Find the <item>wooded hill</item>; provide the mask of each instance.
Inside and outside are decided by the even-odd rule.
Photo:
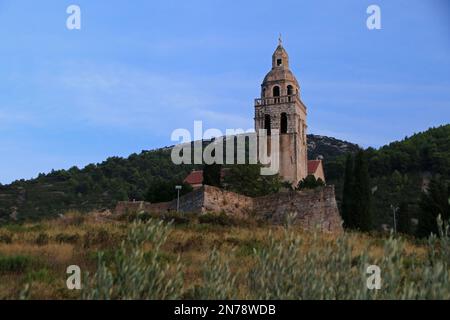
[[[412,226],[408,224],[413,219],[419,219],[420,213],[419,203],[424,191],[434,177],[446,183],[450,178],[450,125],[443,125],[412,136],[385,146],[377,150],[369,148],[364,152],[368,163],[370,178],[370,186],[373,193],[371,202],[372,212],[372,228],[379,229],[383,223],[393,227],[393,211],[392,207],[405,209],[401,216],[397,216],[404,221],[408,221],[405,232],[413,234]],[[328,183],[336,185],[338,202],[342,199],[342,190],[344,179],[346,156],[341,156],[325,163],[325,169]]]
[[[157,185],[174,185],[180,183],[192,169],[201,167],[192,165],[174,165],[170,159],[171,147],[133,154],[126,158],[112,157],[99,164],[91,164],[82,169],[75,167],[68,170],[59,170],[39,175],[36,179],[16,181],[9,185],[0,186],[0,222],[6,222],[14,218],[20,221],[58,215],[72,209],[84,211],[114,207],[117,201],[126,200],[144,200],[149,189]],[[390,144],[377,150],[370,148],[364,151],[367,158],[373,193],[372,205],[373,229],[379,229],[382,224],[391,225],[393,220],[391,205],[395,207],[405,203],[409,205],[408,219],[418,217],[418,203],[423,191],[432,177],[440,177],[444,180],[450,180],[450,125],[443,125]],[[327,183],[336,185],[338,204],[341,200],[346,158],[346,153],[354,153],[360,149],[357,145],[329,137],[308,135],[309,159],[315,159],[318,155],[323,155]]]

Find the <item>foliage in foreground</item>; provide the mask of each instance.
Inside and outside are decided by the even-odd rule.
[[[172,267],[161,262],[161,247],[167,238],[170,225],[150,220],[146,223],[135,223],[129,233],[127,240],[123,242],[112,264],[108,266],[100,255],[97,271],[85,285],[83,292],[83,299],[167,299],[186,298],[209,299],[408,299],[450,299],[450,250],[449,227],[438,220],[439,236],[433,235],[427,240],[428,256],[424,258],[415,253],[405,255],[404,249],[405,241],[401,238],[390,237],[383,240],[383,254],[372,257],[368,247],[356,254],[351,240],[352,234],[341,234],[334,243],[325,241],[317,231],[312,238],[306,240],[296,234],[287,226],[281,239],[269,233],[269,245],[254,250],[254,263],[250,268],[249,274],[244,275],[245,283],[241,284],[245,289],[239,290],[235,280],[239,273],[233,273],[229,265],[229,257],[221,256],[216,250],[212,251],[203,271],[203,281],[192,288],[183,283],[183,267],[178,259]],[[368,290],[366,285],[368,276],[366,270],[369,265],[376,265],[381,268],[381,290]],[[300,254],[300,246],[305,240],[308,250]],[[144,246],[151,246],[149,257],[144,254]]]
[[[134,223],[128,234],[126,241],[123,241],[115,256],[112,265],[108,267],[102,254],[98,255],[98,268],[94,276],[85,284],[85,288],[90,288],[83,291],[82,299],[175,299],[180,298],[183,282],[181,266],[177,261],[176,268],[171,276],[169,264],[161,262],[161,245],[166,242],[170,226],[162,221],[156,222],[151,220],[147,223]],[[151,250],[146,253],[144,246],[144,242],[149,242],[151,246]]]

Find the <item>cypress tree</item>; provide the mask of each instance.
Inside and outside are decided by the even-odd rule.
[[[438,234],[437,221],[437,217],[441,215],[442,220],[446,221],[450,219],[450,184],[447,184],[445,181],[433,178],[430,182],[427,191],[423,193],[419,204],[421,209],[419,217],[419,223],[417,231],[417,236],[422,237],[426,237],[430,235],[430,233]]]
[[[218,187],[222,186],[221,185],[221,172],[222,166],[219,164],[214,163],[214,164],[209,165],[205,164],[203,167],[203,184],[206,185]]]
[[[399,233],[408,234],[411,232],[410,219],[411,219],[409,206],[407,202],[401,202],[398,209],[397,214],[396,220],[397,222],[397,230]]]
[[[345,172],[343,191],[343,196],[341,210],[341,215],[344,222],[344,228],[354,228],[355,227],[352,211],[352,200],[354,169],[354,160],[352,154],[348,154],[346,159]]]
[[[370,231],[372,227],[371,206],[371,195],[370,180],[368,168],[368,163],[364,151],[360,151],[356,154],[354,168],[354,179],[352,197],[352,208],[351,212],[355,220],[355,228],[356,228],[362,231]]]
[[[222,166],[220,165],[215,162],[212,164],[207,164],[205,163],[203,167],[203,185],[215,186],[216,187],[221,187],[221,174]],[[215,150],[213,150],[211,154],[212,157],[215,157]]]

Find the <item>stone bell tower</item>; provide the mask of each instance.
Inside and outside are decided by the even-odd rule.
[[[301,180],[306,177],[308,173],[307,164],[306,118],[307,114],[306,107],[300,99],[300,87],[294,75],[289,68],[289,57],[286,51],[283,47],[280,36],[278,45],[272,57],[272,69],[265,77],[261,86],[261,98],[255,99],[255,129],[257,133],[259,129],[266,129],[269,136],[274,129],[279,130],[280,137],[279,146],[280,150],[279,157],[279,175],[283,180],[296,184]],[[268,139],[268,150],[270,150],[270,139]]]

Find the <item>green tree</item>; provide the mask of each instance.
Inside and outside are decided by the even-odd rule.
[[[341,210],[341,215],[344,222],[344,228],[355,228],[354,214],[352,211],[353,208],[352,203],[352,195],[354,187],[354,159],[352,154],[348,154],[346,160],[345,168],[345,172],[342,203]]]
[[[252,197],[261,196],[273,193],[278,192],[282,184],[278,175],[268,176],[264,176],[260,174],[261,164],[245,164],[241,165],[232,165],[224,177],[224,186],[231,191],[243,194]]]
[[[325,186],[325,184],[322,179],[316,179],[314,175],[308,175],[308,176],[300,181],[299,182],[296,188],[296,190],[310,189],[314,189],[320,187]]]
[[[221,176],[222,166],[219,164],[214,163],[210,165],[206,164],[203,167],[203,184],[206,185],[218,187],[221,187]]]
[[[406,234],[410,234],[411,232],[411,214],[409,206],[410,205],[406,202],[402,202],[399,206],[396,216],[397,226],[397,231],[400,233]]]
[[[354,180],[352,194],[352,207],[351,212],[354,216],[350,218],[350,221],[354,219],[355,223],[354,227],[362,231],[370,231],[372,227],[371,204],[371,193],[370,180],[368,168],[368,162],[366,157],[364,151],[360,151],[356,154],[354,168]]]
[[[428,187],[427,191],[423,192],[419,205],[421,210],[419,217],[419,223],[417,231],[417,236],[422,237],[426,237],[430,235],[430,233],[438,234],[437,222],[437,218],[440,214],[444,222],[450,219],[450,185],[449,183],[439,179],[432,179]]]
[[[175,188],[176,185],[181,185],[182,187],[180,192],[180,196],[186,194],[192,191],[192,187],[189,185],[178,181],[159,179],[155,179],[150,185],[147,192],[145,199],[151,203],[155,203],[171,201],[177,197],[177,192]]]

